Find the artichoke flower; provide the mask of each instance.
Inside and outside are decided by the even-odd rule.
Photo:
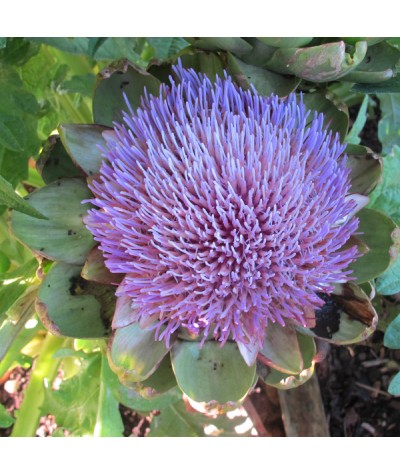
[[[309,111],[297,95],[262,97],[255,89],[243,90],[227,73],[213,78],[178,64],[166,84],[131,67],[120,73],[107,73],[97,89],[93,108],[99,125],[63,125],[59,133],[72,162],[57,139],[46,150],[39,165],[47,185],[28,196],[30,203],[49,219],[44,221],[12,211],[13,232],[42,258],[57,261],[49,269],[41,265],[41,285],[36,306],[43,323],[54,333],[79,338],[109,338],[108,361],[122,383],[148,398],[177,386],[195,403],[222,404],[243,400],[260,376],[267,384],[289,389],[309,379],[318,358],[315,339],[344,345],[366,339],[376,328],[377,316],[369,298],[370,282],[391,264],[397,228],[389,218],[365,207],[370,192],[379,179],[380,163],[375,157],[352,155],[348,158],[339,136],[327,128],[324,115]],[[128,76],[142,83],[140,102],[122,94]],[[379,229],[379,241],[368,231]]]

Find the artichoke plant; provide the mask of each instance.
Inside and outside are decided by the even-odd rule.
[[[383,82],[393,77],[399,53],[382,39],[349,39],[327,42],[310,38],[187,38],[191,44],[169,61],[152,61],[146,72],[125,61],[115,64],[100,73],[93,102],[94,124],[63,124],[44,149],[38,167],[46,185],[26,198],[47,220],[12,211],[11,224],[15,236],[38,254],[40,285],[36,305],[41,321],[53,333],[76,338],[108,338],[108,361],[122,384],[149,398],[178,386],[192,402],[223,405],[243,400],[259,378],[276,387],[290,390],[310,378],[320,356],[318,341],[347,345],[364,340],[376,329],[377,315],[370,301],[374,279],[388,268],[395,256],[398,230],[390,218],[367,207],[369,194],[380,180],[381,160],[364,146],[344,144],[348,121],[346,111],[337,107],[339,92],[348,91],[347,85]]]

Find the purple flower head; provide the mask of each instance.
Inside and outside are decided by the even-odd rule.
[[[124,124],[115,124],[115,136],[109,140],[100,173],[90,186],[95,196],[87,225],[100,245],[110,272],[126,274],[117,294],[130,296],[135,317],[142,327],[157,328],[158,338],[168,341],[179,329],[204,338],[215,337],[223,344],[229,339],[245,345],[262,345],[268,322],[308,324],[307,314],[325,304],[318,294],[332,292],[334,283],[347,281],[351,271],[345,270],[357,255],[357,248],[341,249],[358,227],[358,219],[351,218],[356,203],[347,197],[350,188],[349,171],[339,138],[324,127],[322,114],[311,116],[294,94],[283,101],[276,96],[265,98],[252,91],[245,91],[234,84],[228,75],[213,82],[204,75],[178,66],[173,69],[177,79],[161,86],[159,97],[145,95],[138,110],[124,114]]]

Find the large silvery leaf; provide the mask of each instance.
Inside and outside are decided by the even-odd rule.
[[[400,93],[400,76],[398,75],[380,82],[370,83],[366,84],[364,83],[358,83],[354,84],[351,90],[353,92],[359,92],[367,94],[375,94],[396,93]]]
[[[204,74],[214,81],[217,75],[223,78],[223,73],[224,69],[220,58],[217,54],[211,53],[199,52],[195,54],[185,55],[180,58],[182,62],[183,67],[187,69],[192,68],[196,71]]]
[[[156,340],[155,330],[146,330],[141,328],[136,322],[122,328],[118,328],[114,333],[109,346],[108,357],[111,368],[116,372],[121,382],[129,386],[136,382],[144,381],[154,373],[169,350],[166,346],[165,342]]]
[[[231,52],[237,54],[244,54],[250,52],[252,48],[250,44],[242,38],[238,37],[206,37],[202,38],[186,38],[194,47],[211,51],[217,51],[219,50]]]
[[[84,280],[80,275],[81,267],[57,262],[49,271],[44,278],[38,292],[36,307],[43,324],[54,334],[77,338],[101,338],[107,335],[115,304],[114,287],[92,283]]]
[[[94,245],[92,236],[83,223],[83,219],[91,205],[82,201],[90,198],[91,194],[84,182],[78,179],[69,178],[56,181],[34,192],[27,197],[27,202],[48,218],[44,220],[31,217],[16,211],[12,211],[11,218],[12,230],[17,238],[41,256],[54,260],[59,260],[71,264],[83,264],[88,253]]]
[[[66,149],[77,166],[85,172],[88,176],[98,173],[103,159],[100,147],[104,147],[106,142],[102,134],[105,131],[110,129],[96,125],[66,124],[62,124],[59,129],[61,139]]]
[[[386,330],[385,332],[384,339],[384,344],[387,348],[396,349],[400,349],[400,315],[398,315],[390,324]]]
[[[232,75],[237,84],[244,89],[250,89],[253,85],[260,95],[267,96],[271,94],[276,94],[281,97],[287,95],[295,89],[299,82],[299,80],[295,78],[285,77],[265,69],[245,63],[229,53],[228,58],[228,67],[227,69],[230,75]]]
[[[344,76],[357,67],[364,58],[367,50],[367,46],[366,42],[360,42],[356,43],[355,50],[353,54],[346,52],[346,46],[344,42],[339,42],[335,43],[329,43],[317,46],[302,48],[284,48],[278,49],[267,63],[266,67],[278,73],[285,74],[293,74],[303,79],[315,82],[323,82],[336,80]]]
[[[320,294],[320,296],[325,302],[321,309],[315,310],[315,326],[311,328],[297,327],[299,332],[338,344],[350,344],[365,340],[376,328],[378,317],[375,310],[365,292],[359,287],[351,282],[344,284],[337,284],[335,291],[331,294]]]
[[[139,106],[145,90],[150,94],[156,95],[159,93],[160,81],[148,73],[139,69],[131,64],[126,62],[115,64],[101,71],[93,100],[93,111],[95,123],[107,126],[112,127],[114,121],[122,122],[122,111],[128,110],[124,97],[124,93],[133,109],[135,109]]]
[[[280,48],[296,48],[300,47],[305,46],[310,43],[313,38],[311,37],[257,37],[258,40],[269,46]]]
[[[371,209],[364,208],[356,215],[359,219],[359,226],[357,232],[361,233],[358,237],[366,246],[368,250],[350,266],[356,279],[356,283],[363,283],[375,278],[387,270],[396,257],[399,235],[399,230],[391,219],[378,211]]]
[[[400,126],[400,93],[388,94],[390,93],[384,93],[378,95],[382,117],[379,121],[378,126],[378,137],[382,145],[382,152],[384,155],[392,153],[394,149],[399,148],[399,133],[398,133]]]
[[[398,373],[397,373],[391,381],[389,385],[388,392],[393,395],[395,396],[399,396],[400,394],[400,372]]]
[[[235,343],[228,342],[221,348],[218,342],[206,341],[201,349],[198,342],[177,341],[171,351],[172,365],[178,384],[182,390],[186,394],[193,400],[199,402],[207,402],[216,401],[222,404],[231,401],[237,401],[244,398],[252,385],[255,374],[255,364],[251,367],[247,366]]]
[[[376,288],[377,292],[383,295],[392,295],[397,294],[400,290],[400,256],[398,256],[397,260],[381,275],[377,278],[376,283]]]
[[[400,226],[400,208],[399,204],[400,200],[400,147],[394,145],[392,154],[388,155],[382,159],[383,163],[383,174],[382,179],[370,197],[370,206],[381,211],[392,218]],[[399,115],[400,113],[400,101],[399,103]],[[400,128],[400,121],[399,123],[399,130]]]
[[[380,43],[370,46],[364,59],[357,67],[356,69],[345,76],[344,80],[359,83],[378,83],[396,76],[396,66],[400,58],[400,51],[386,42],[380,42]]]

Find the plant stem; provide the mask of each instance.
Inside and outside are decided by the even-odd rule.
[[[45,381],[50,385],[57,372],[60,363],[60,359],[54,359],[53,355],[64,343],[65,339],[54,336],[48,333],[43,343],[40,355],[38,357],[31,372],[30,381],[26,389],[22,404],[18,412],[17,419],[11,434],[12,437],[33,437],[35,436],[41,414],[41,407],[44,399],[45,389]]]
[[[329,437],[329,429],[325,414],[318,381],[316,373],[304,384],[294,389],[288,390],[279,390],[278,392],[281,406],[284,425],[287,437]]]

